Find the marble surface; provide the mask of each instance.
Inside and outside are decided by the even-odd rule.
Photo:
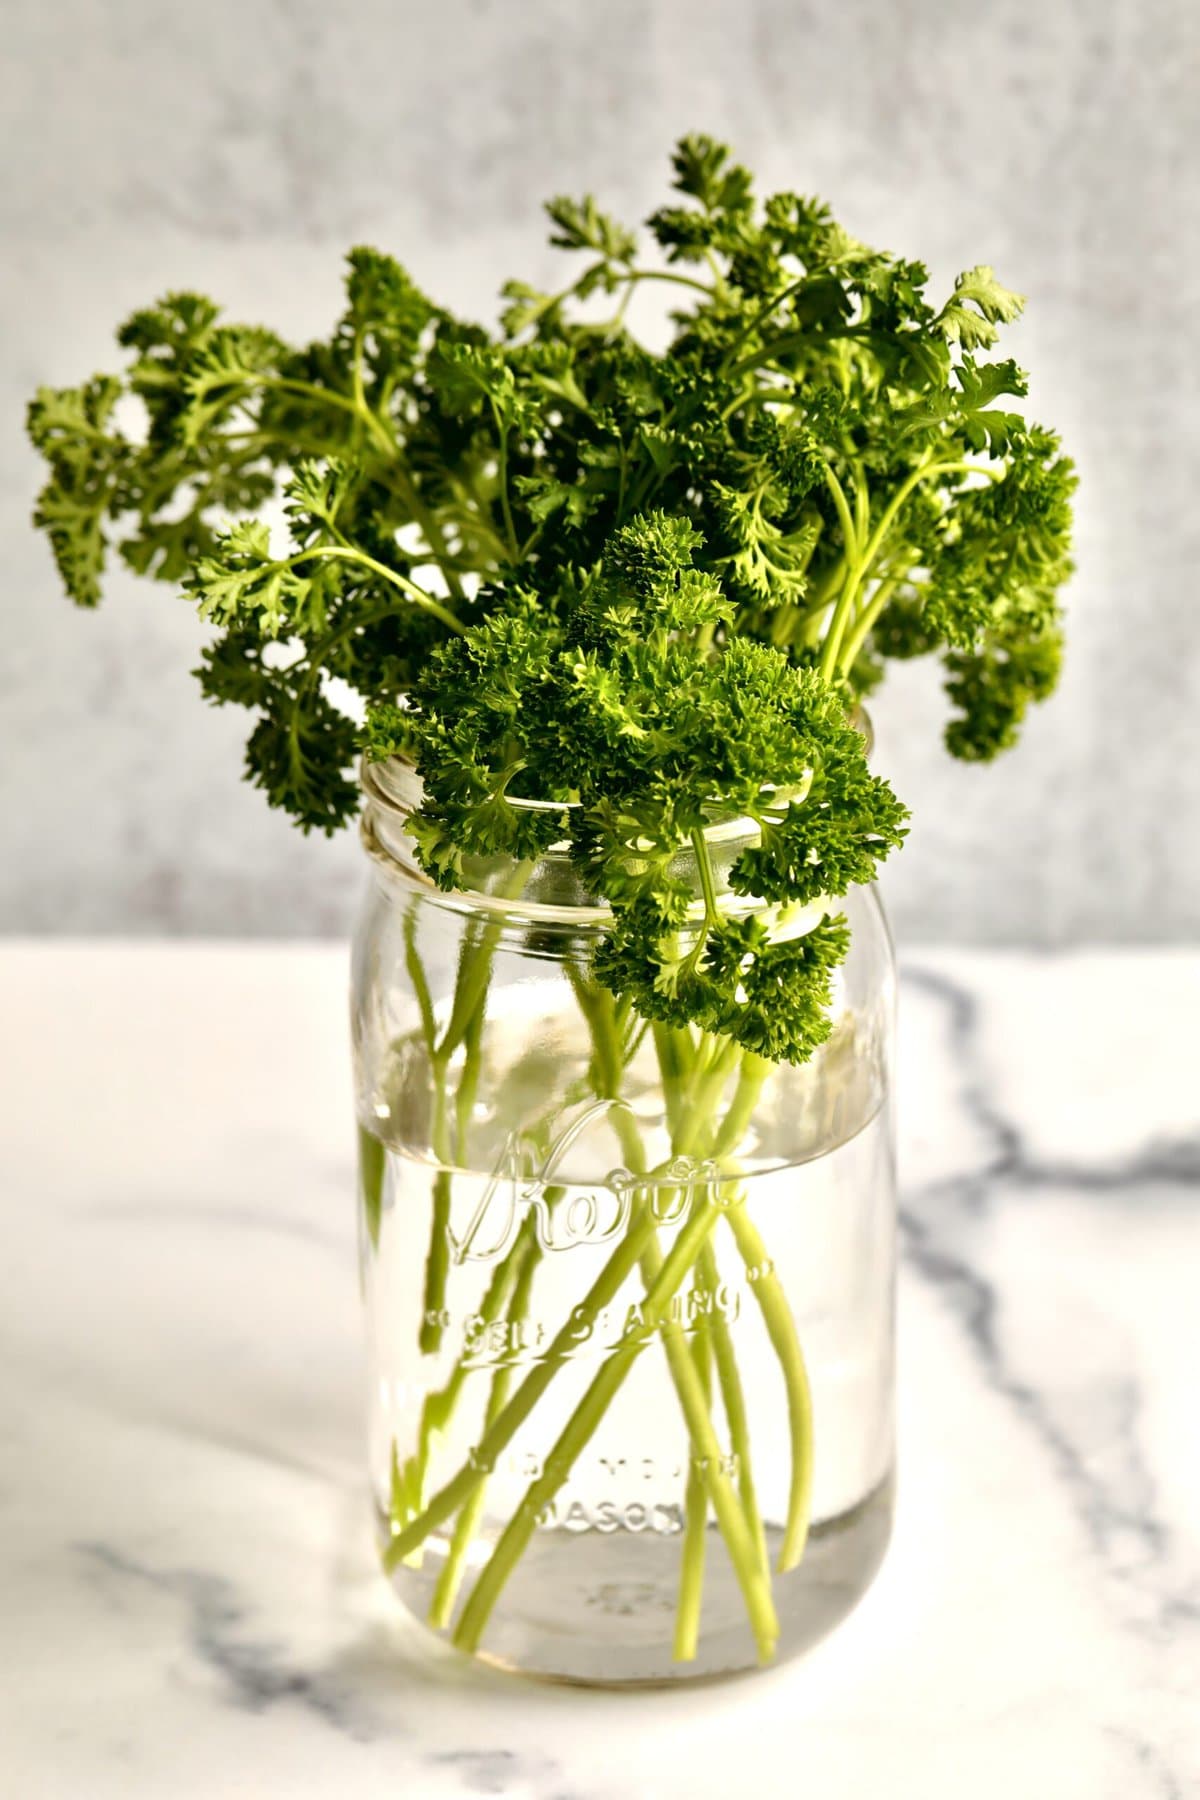
[[[736,1792],[830,1800],[886,1794],[904,1800],[1180,1800],[1200,1792],[1200,1463],[1196,1400],[1200,1153],[1194,1048],[1200,953],[918,954],[906,961],[902,1013],[901,1495],[895,1543],[875,1588],[841,1631],[800,1665],[728,1686],[632,1697],[543,1688],[474,1667],[407,1624],[374,1566],[361,1465],[359,1336],[353,1250],[343,952],[331,946],[7,944],[0,952],[0,1180],[0,1790],[27,1800],[159,1796],[513,1796],[517,1800],[703,1800]]]
[[[362,873],[353,836],[304,839],[238,780],[249,722],[239,709],[202,706],[192,677],[203,634],[187,601],[116,566],[100,613],[72,615],[29,515],[40,469],[21,432],[25,403],[37,384],[67,385],[114,363],[113,325],[166,289],[193,287],[303,343],[338,316],[342,252],[364,240],[400,257],[428,291],[469,317],[494,320],[499,283],[512,276],[560,285],[562,256],[545,248],[542,199],[590,190],[632,222],[664,202],[668,145],[683,130],[726,135],[769,188],[824,195],[854,235],[928,262],[939,294],[980,261],[1030,297],[1027,316],[1004,337],[1008,353],[1032,371],[1031,412],[1057,427],[1081,466],[1077,573],[1068,593],[1069,650],[1060,695],[1028,720],[1023,750],[985,770],[953,763],[940,747],[944,705],[933,666],[900,666],[874,702],[879,762],[915,813],[912,845],[886,868],[889,907],[906,941],[1063,944],[1089,940],[1200,941],[1200,608],[1194,602],[1200,547],[1200,414],[1193,332],[1200,301],[1200,9],[1195,0],[738,0],[398,4],[390,0],[214,0],[174,7],[157,0],[5,0],[0,90],[0,238],[0,540],[4,545],[4,667],[0,675],[0,931],[344,937]],[[633,322],[649,325],[663,293],[636,302]],[[51,782],[57,830],[45,824]]]

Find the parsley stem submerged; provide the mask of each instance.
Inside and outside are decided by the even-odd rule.
[[[661,1341],[688,1428],[689,1462],[675,1644],[677,1660],[696,1656],[708,1515],[711,1504],[738,1578],[761,1661],[770,1660],[778,1633],[754,1481],[746,1413],[732,1338],[715,1305],[719,1279],[710,1239],[718,1218],[744,1208],[744,1191],[720,1180],[701,1183],[689,1213],[665,1259],[658,1246],[654,1199],[643,1193],[608,1264],[561,1332],[570,1340],[612,1300],[636,1266],[645,1287],[637,1324],[610,1352],[503,1530],[452,1629],[455,1643],[473,1649],[545,1507],[552,1501],[640,1355]],[[472,1542],[482,1520],[490,1470],[529,1411],[528,1390],[549,1385],[544,1371],[570,1359],[557,1340],[514,1394],[512,1367],[503,1364],[493,1373],[482,1437],[463,1467],[428,1504],[421,1505],[427,1447],[395,1486],[394,1536],[383,1555],[389,1569],[418,1552],[427,1535],[452,1516],[455,1520],[430,1607],[430,1623],[449,1626]],[[655,1034],[672,1115],[672,1157],[723,1154],[742,1137],[771,1064],[723,1043],[663,1029]],[[571,981],[593,1045],[593,1090],[599,1098],[619,1098],[625,1062],[612,999],[575,971]],[[527,1316],[538,1258],[536,1235],[521,1233],[494,1277],[484,1304],[489,1318],[498,1315],[510,1269],[518,1271],[506,1313],[510,1325]],[[780,1571],[795,1565],[808,1523],[795,1506],[806,1505],[811,1483],[811,1413],[803,1413],[807,1432],[793,1436],[792,1494]],[[689,1274],[705,1303],[692,1341],[667,1310]],[[618,1107],[613,1114],[630,1169],[654,1183],[632,1115]],[[735,1488],[710,1415],[710,1370],[714,1359],[729,1431]],[[478,998],[479,951],[467,939],[450,1016],[463,1013],[465,989]],[[790,1335],[771,1329],[790,1394],[798,1351],[793,1324]],[[437,1411],[437,1427],[444,1430],[461,1389],[460,1366]],[[445,1239],[449,1185],[434,1206],[431,1245]],[[432,1014],[422,1009],[427,1047],[436,1060],[440,1046]],[[715,1110],[736,1061],[739,1075],[723,1118]],[[766,1259],[754,1227],[749,1238],[734,1235],[740,1250],[748,1243]],[[409,968],[418,997],[429,990],[423,974]],[[545,1201],[551,1207],[562,1190],[547,1190]],[[415,943],[406,931],[409,958],[416,959]],[[451,1180],[451,1171],[441,1170],[434,1185]],[[759,1296],[770,1327],[770,1302]]]

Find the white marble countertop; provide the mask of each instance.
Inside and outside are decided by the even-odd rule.
[[[512,1796],[520,1800],[700,1800],[740,1792],[821,1800],[1166,1800],[1200,1793],[1200,1136],[1195,1021],[1200,1011],[1200,954],[1136,952],[1043,956],[918,953],[907,958],[902,1015],[901,1500],[886,1568],[855,1616],[804,1662],[730,1686],[626,1696],[541,1687],[475,1667],[408,1625],[376,1569],[364,1495],[343,958],[336,946],[51,944],[0,948],[0,1293],[0,1792],[26,1800],[164,1797]]]

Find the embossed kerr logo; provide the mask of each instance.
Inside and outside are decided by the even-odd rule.
[[[584,1244],[601,1244],[622,1235],[636,1203],[648,1206],[659,1224],[669,1224],[687,1213],[699,1188],[719,1190],[720,1174],[714,1162],[678,1156],[652,1178],[618,1166],[598,1183],[574,1184],[562,1178],[570,1151],[584,1133],[616,1109],[630,1110],[627,1101],[606,1098],[587,1106],[543,1151],[520,1132],[511,1132],[493,1170],[468,1217],[446,1226],[454,1262],[490,1262],[506,1254],[525,1219],[533,1215],[533,1226],[542,1249],[553,1254]]]

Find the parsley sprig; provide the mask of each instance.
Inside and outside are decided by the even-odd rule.
[[[426,297],[392,258],[362,247],[349,253],[345,310],[328,339],[294,348],[263,328],[226,323],[203,296],[173,293],[120,328],[126,372],[34,398],[28,427],[50,470],[36,509],[71,597],[94,606],[113,550],[136,571],[183,585],[215,629],[198,673],[206,698],[253,712],[247,775],[306,829],[342,826],[358,806],[352,768],[364,705],[368,753],[415,756],[427,793],[415,829],[421,862],[442,885],[454,885],[466,852],[530,856],[565,835],[614,918],[595,973],[655,1021],[698,1024],[770,1059],[803,1061],[827,1034],[830,979],[847,939],[830,903],[902,840],[905,814],[886,782],[870,774],[851,715],[890,657],[941,656],[952,710],[945,741],[955,756],[983,761],[1013,742],[1027,706],[1052,691],[1058,669],[1074,473],[1055,436],[1017,411],[1026,377],[993,349],[1024,303],[982,265],[963,273],[940,306],[928,297],[926,268],[861,245],[816,201],[781,192],[758,204],[750,176],[713,140],[695,135],[674,151],[674,199],[649,219],[650,251],[591,199],[551,201],[552,240],[579,262],[570,280],[552,293],[512,281],[497,332],[458,319]],[[678,301],[668,347],[652,352],[629,330],[631,304],[649,286]],[[707,850],[706,827],[733,814],[758,827],[720,892]],[[259,515],[274,495],[285,501],[287,543]]]

